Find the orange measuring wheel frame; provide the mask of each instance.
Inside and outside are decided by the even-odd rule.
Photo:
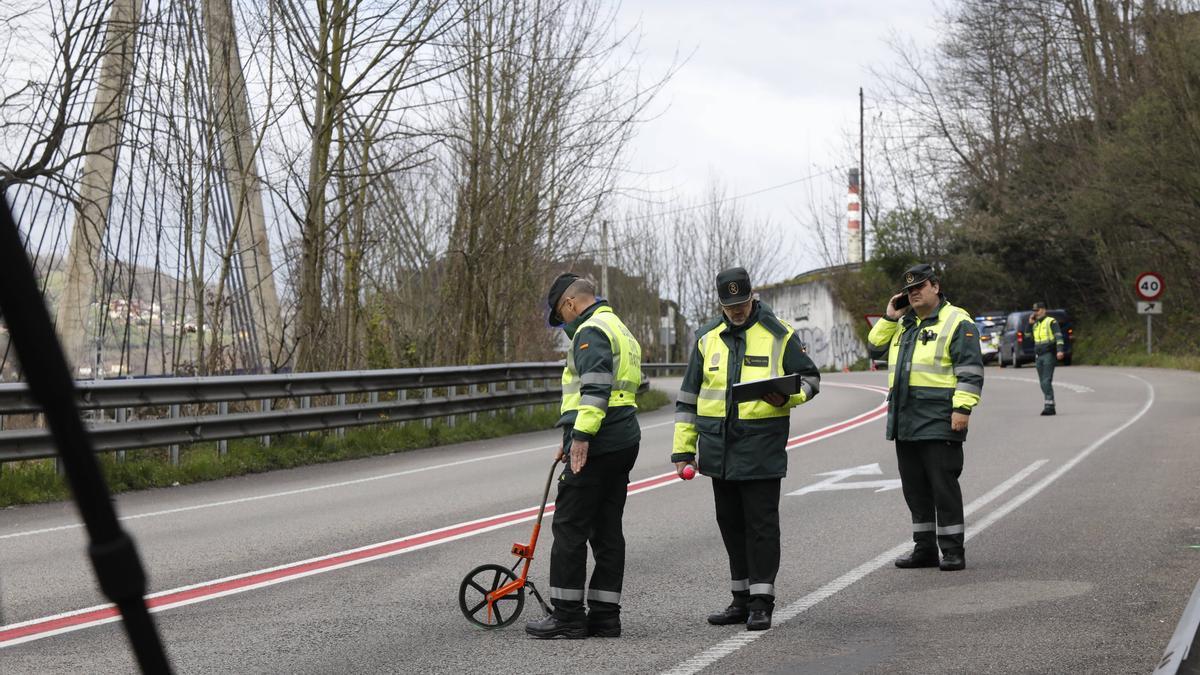
[[[518,619],[526,602],[524,592],[527,587],[546,613],[550,614],[552,610],[537,590],[533,581],[527,578],[535,552],[551,484],[559,463],[556,459],[547,478],[539,511],[528,543],[520,542],[512,544],[511,553],[518,558],[510,568],[500,564],[484,564],[473,569],[462,580],[459,590],[459,602],[462,613],[472,624],[487,629],[494,629],[509,625]]]

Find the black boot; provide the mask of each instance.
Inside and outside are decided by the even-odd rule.
[[[613,638],[620,637],[621,633],[621,623],[619,614],[600,614],[602,615],[589,614],[586,622],[587,626],[587,636],[592,637],[602,637]]]
[[[1056,415],[1056,411],[1055,406],[1051,405],[1045,405],[1043,410],[1040,414],[1043,416],[1051,416]]]
[[[587,626],[585,620],[569,621],[563,621],[551,615],[538,620],[532,620],[527,622],[525,630],[532,637],[541,639],[562,637],[569,639],[582,639],[587,637]]]
[[[914,550],[909,554],[896,559],[894,563],[896,567],[904,569],[936,567],[940,566],[937,551],[931,551],[914,548]]]
[[[749,616],[746,622],[747,631],[757,631],[766,630],[771,627],[772,617],[772,613],[768,610],[757,609],[749,611]]]
[[[962,551],[958,552],[945,553],[942,558],[941,562],[939,566],[941,571],[955,571],[965,569],[965,555]]]
[[[728,625],[746,623],[750,613],[746,606],[731,605],[723,611],[711,614],[707,617],[707,621],[713,625]]]

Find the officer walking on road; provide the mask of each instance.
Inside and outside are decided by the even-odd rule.
[[[914,545],[913,552],[894,561],[899,568],[939,567],[946,572],[965,568],[963,501],[958,479],[963,469],[963,448],[971,412],[980,400],[984,371],[977,329],[968,312],[949,303],[942,294],[938,278],[930,264],[918,264],[903,274],[903,290],[889,300],[883,319],[877,322],[868,335],[870,358],[881,358],[886,354],[889,365],[889,402],[886,438],[895,441],[903,493],[911,514]]]
[[[775,595],[775,581],[780,561],[779,499],[781,479],[786,475],[790,409],[812,399],[819,391],[820,375],[791,326],[776,317],[769,307],[753,298],[749,274],[741,267],[721,271],[715,279],[723,315],[699,329],[677,400],[672,460],[681,476],[689,464],[712,479],[717,521],[729,560],[732,597],[731,606],[706,618],[711,625],[745,624],[748,630],[764,630],[770,628]],[[801,374],[801,392],[788,396],[771,392],[758,400],[733,404],[731,384],[791,374]]]
[[[1036,358],[1036,367],[1040,384],[1044,397],[1044,405],[1041,415],[1048,416],[1056,414],[1055,400],[1052,383],[1056,362],[1064,359],[1065,344],[1060,326],[1055,318],[1047,315],[1047,306],[1045,302],[1034,302],[1030,322],[1033,326],[1033,334]]]
[[[593,283],[568,272],[555,279],[547,297],[549,325],[563,328],[571,341],[562,378],[561,416],[556,426],[563,427],[563,443],[556,458],[569,464],[560,475],[552,525],[554,537],[550,565],[550,596],[554,609],[550,616],[526,623],[526,633],[537,638],[619,637],[625,550],[622,521],[630,472],[637,458],[641,435],[636,413],[636,394],[641,382],[641,347],[605,300],[597,300]],[[585,590],[587,548],[590,543],[596,563]]]

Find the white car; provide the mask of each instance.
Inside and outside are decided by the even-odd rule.
[[[999,352],[998,348],[1000,335],[1002,331],[1002,323],[993,320],[981,318],[977,318],[975,322],[979,331],[981,353],[984,363],[986,363],[997,360]]]

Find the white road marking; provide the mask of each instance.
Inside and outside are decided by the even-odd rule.
[[[878,463],[874,463],[851,468],[815,474],[817,476],[828,476],[829,478],[806,486],[792,492],[787,493],[787,496],[797,496],[820,491],[835,491],[857,489],[873,489],[877,492],[899,489],[901,485],[900,479],[889,479],[870,481],[861,481],[845,483],[840,481],[851,476],[870,475],[882,475],[883,471]]]
[[[1050,474],[992,512],[968,529],[963,539],[970,540],[1035,496],[1062,476],[1106,442],[1139,420],[1149,411],[1155,400],[1155,389],[1148,381],[1134,375],[1122,374],[1142,383],[1147,388],[1148,397],[1144,405],[1134,416],[1087,447]],[[889,563],[896,557],[910,550],[912,542],[905,542],[886,551],[773,614],[773,625],[781,625]],[[664,672],[667,675],[691,675],[758,639],[771,631],[747,632],[736,635],[711,647]],[[967,515],[993,500],[1045,464],[1049,460],[1039,460],[965,507],[963,514]]]
[[[1053,383],[1054,387],[1062,387],[1077,393],[1095,393],[1094,389],[1088,386],[1055,380]],[[1038,384],[1038,380],[1030,378],[1026,378],[994,375],[985,377],[985,381],[1000,380]]]
[[[479,462],[487,461],[556,448],[560,444],[553,444],[471,458],[357,479],[247,497],[199,504],[120,517],[119,521],[124,521],[163,516],[192,511],[239,504],[343,487],[404,476]],[[81,522],[65,525],[18,532],[0,535],[1,540],[81,528]],[[641,427],[644,430],[674,424],[673,420]]]

